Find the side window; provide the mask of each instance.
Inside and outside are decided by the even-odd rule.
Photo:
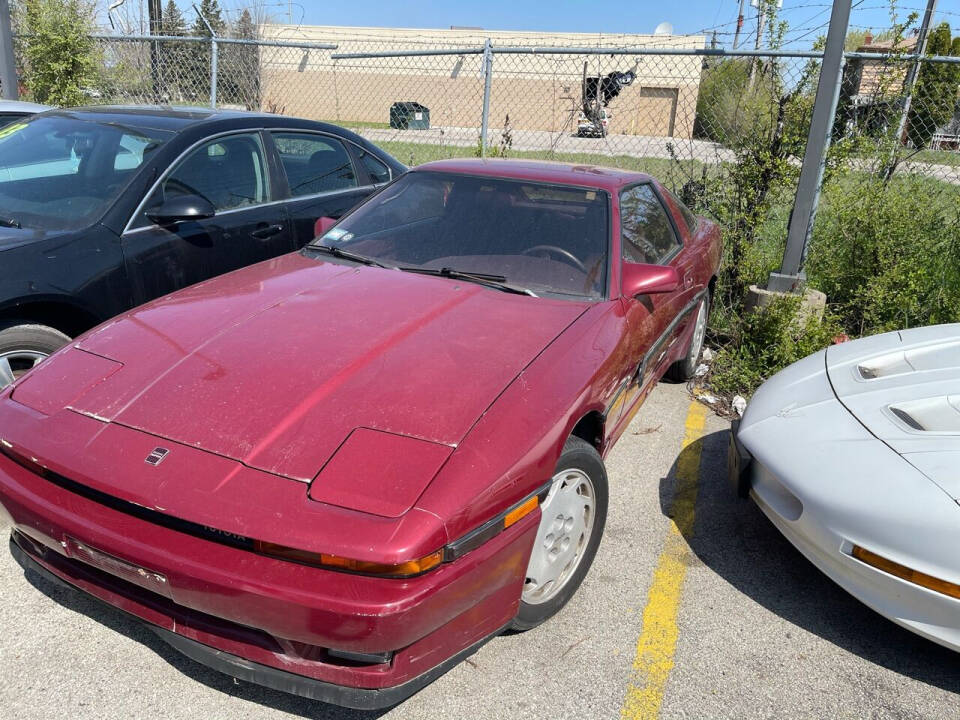
[[[667,260],[680,246],[669,219],[657,196],[649,184],[642,184],[621,192],[620,205],[623,258],[631,262],[653,264],[658,264]]]
[[[173,197],[190,194],[201,196],[210,202],[218,212],[264,203],[269,200],[269,180],[259,135],[254,132],[217,138],[198,147],[177,164],[156,189],[146,205],[148,209],[158,206]],[[142,215],[136,225],[147,224]]]
[[[145,150],[151,145],[152,141],[148,138],[127,134],[123,134],[120,139],[114,160],[114,170],[120,171],[127,170],[132,170],[140,166],[143,160]]]
[[[675,194],[669,193],[670,197],[680,211],[681,215],[689,233],[693,234],[696,230],[699,224],[699,217],[691,211]]]
[[[302,133],[272,133],[286,175],[292,196],[296,197],[353,188],[359,185],[349,156],[343,144],[336,139],[321,135]]]
[[[359,149],[360,162],[368,173],[375,184],[379,184],[389,182],[391,178],[391,173],[388,167],[375,157],[365,150]]]

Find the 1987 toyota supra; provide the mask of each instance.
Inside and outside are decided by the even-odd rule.
[[[250,267],[156,300],[92,330],[0,393],[0,501],[13,522],[11,549],[19,561],[141,618],[177,649],[230,675],[333,703],[368,708],[394,705],[506,628],[530,629],[567,603],[588,571],[603,532],[609,493],[602,458],[661,375],[690,376],[700,351],[721,242],[716,225],[694,216],[649,176],[615,170],[528,162],[465,160],[429,163],[396,180],[337,223],[320,218],[320,236],[302,251]]]

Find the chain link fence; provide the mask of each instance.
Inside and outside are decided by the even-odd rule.
[[[709,184],[719,166],[758,152],[783,152],[797,167],[803,155],[819,73],[819,52],[727,52],[705,48],[703,36],[671,36],[659,47],[624,47],[626,37],[608,36],[590,47],[542,46],[520,36],[514,45],[484,43],[459,46],[426,40],[385,43],[382,38],[337,36],[331,44],[298,40],[180,37],[124,37],[95,35],[102,58],[99,81],[84,91],[90,103],[201,105],[266,111],[328,121],[353,129],[412,165],[435,158],[478,155],[524,157],[610,165],[651,172],[678,191]],[[952,187],[960,187],[960,59],[862,52],[847,54],[833,130],[833,141],[850,145],[851,166],[865,173],[904,173],[924,175]]]

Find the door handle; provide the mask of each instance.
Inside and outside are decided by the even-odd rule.
[[[271,224],[257,229],[251,232],[251,234],[254,238],[261,239],[267,239],[279,233],[283,230],[283,225],[277,224]]]

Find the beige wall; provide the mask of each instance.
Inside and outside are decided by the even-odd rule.
[[[265,47],[261,55],[265,107],[306,117],[337,121],[388,122],[390,105],[397,101],[417,101],[430,108],[433,127],[479,127],[483,94],[482,59],[477,55],[345,60],[332,60],[330,51]],[[611,133],[691,137],[701,66],[700,58],[689,56],[629,56],[529,55],[497,53],[494,58],[490,119],[491,128],[500,128],[507,114],[514,129],[575,131],[584,61],[592,75],[633,69],[638,78],[611,103]],[[643,47],[655,43],[661,47],[704,47],[702,36],[605,36],[578,34],[468,32],[462,31],[264,26],[265,38],[338,43],[337,52],[372,52],[405,49],[479,46],[487,36],[498,46]]]

